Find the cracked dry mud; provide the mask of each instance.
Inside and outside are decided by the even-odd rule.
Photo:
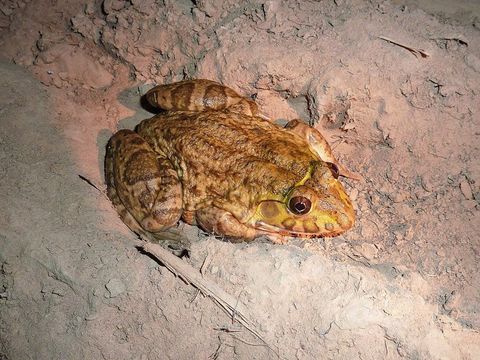
[[[480,190],[479,140],[480,132],[480,6],[474,1],[355,0],[317,1],[121,1],[32,1],[6,0],[0,4],[0,235],[0,359],[232,359],[400,359],[475,359],[480,352],[479,214]],[[186,77],[215,79],[246,95],[254,94],[265,114],[282,122],[298,117],[323,130],[341,161],[364,176],[364,182],[344,181],[356,205],[357,222],[353,230],[340,237],[305,241],[296,240],[282,246],[264,242],[230,244],[201,233],[196,227],[179,226],[192,243],[190,258],[183,259],[250,309],[256,329],[274,350],[267,348],[213,303],[152,259],[136,249],[135,237],[127,230],[102,194],[78,178],[79,174],[102,186],[105,143],[118,128],[130,128],[150,115],[137,101],[152,84],[181,80]],[[429,54],[423,57],[382,38]]]

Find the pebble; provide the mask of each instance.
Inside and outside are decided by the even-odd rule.
[[[480,59],[474,55],[472,54],[467,54],[465,57],[465,62],[467,65],[468,66],[475,71],[475,72],[480,73]]]
[[[391,193],[391,198],[394,203],[401,203],[408,199],[409,194],[408,193],[404,191],[398,190],[398,191],[392,194]]]
[[[105,286],[109,293],[109,297],[112,298],[116,297],[126,291],[125,285],[118,279],[114,278],[109,280],[107,284]]]
[[[359,190],[356,188],[354,188],[350,193],[350,198],[352,201],[356,201],[358,197],[359,193]]]
[[[361,245],[360,252],[366,259],[371,260],[377,257],[378,251],[374,244],[368,243],[364,243]]]
[[[103,3],[103,9],[107,15],[114,11],[118,11],[123,9],[125,5],[125,2],[120,0],[105,0]]]
[[[445,257],[446,253],[445,250],[440,248],[441,249],[437,249],[436,252],[436,254],[441,257]]]
[[[461,202],[465,208],[470,210],[474,210],[477,206],[478,204],[476,200],[465,200]]]
[[[199,24],[203,24],[205,22],[206,14],[202,11],[197,8],[194,8],[192,11],[192,15],[195,22]]]
[[[462,193],[467,200],[469,200],[473,199],[473,194],[470,185],[467,180],[463,180],[460,184],[460,189]]]
[[[54,289],[53,291],[52,289],[52,294],[54,294],[58,296],[62,297],[66,295],[66,292],[62,289]]]

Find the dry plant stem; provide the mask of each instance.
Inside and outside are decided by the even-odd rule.
[[[417,49],[400,43],[389,38],[383,36],[379,36],[380,39],[384,40],[393,44],[401,47],[409,51],[416,57],[419,55],[424,58],[431,56],[428,53],[421,49]]]
[[[106,198],[109,203],[111,204],[109,197],[108,199],[106,188],[98,185],[96,184],[91,180],[79,174],[78,175],[78,176],[81,180],[85,182],[89,185],[93,187],[95,189]]]
[[[78,177],[82,180],[88,184],[93,187],[101,193],[105,193],[105,190],[103,190],[102,191],[101,186],[97,185],[91,180],[80,174],[78,174]]]
[[[210,297],[218,305],[241,324],[250,332],[263,342],[264,344],[278,356],[278,354],[262,337],[254,327],[253,322],[249,319],[248,312],[244,305],[240,303],[232,296],[226,292],[213,282],[204,278],[201,273],[176,256],[157,244],[146,242],[142,244],[143,250],[153,256],[165,266],[174,274],[195,287],[205,295]]]

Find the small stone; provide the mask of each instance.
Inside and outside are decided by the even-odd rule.
[[[377,257],[378,251],[378,250],[375,246],[375,245],[368,243],[362,243],[360,251],[361,253],[366,259],[371,260]]]
[[[137,49],[138,53],[143,56],[151,56],[153,54],[154,50],[152,47],[138,46]]]
[[[84,319],[87,321],[91,321],[95,320],[98,316],[97,313],[93,313],[91,314],[87,314]]]
[[[359,190],[355,188],[356,189],[353,189],[350,193],[350,198],[352,201],[356,201],[357,197],[358,199]]]
[[[239,279],[240,280],[238,276],[234,274],[231,274],[229,278],[230,283],[234,284],[235,285],[239,283]]]
[[[104,26],[108,23],[106,21],[102,19],[97,19],[97,18],[93,20],[93,24],[96,26]]]
[[[13,9],[10,8],[5,5],[3,5],[0,9],[0,10],[5,16],[9,16],[13,13]]]
[[[460,184],[460,189],[462,193],[467,200],[470,200],[474,198],[473,195],[472,189],[471,189],[470,185],[467,180],[463,180]]]
[[[201,45],[202,45],[208,42],[210,39],[206,34],[202,33],[200,33],[198,37],[198,44]]]
[[[206,16],[211,17],[216,17],[219,15],[219,11],[216,6],[220,6],[218,5],[214,5],[214,2],[208,1],[198,0],[200,1],[196,1],[197,8],[203,12],[204,12]]]
[[[444,249],[437,249],[436,252],[437,256],[441,257],[445,257],[446,253]]]
[[[85,5],[84,12],[86,15],[93,15],[95,12],[95,8],[93,3],[87,3],[89,4]]]
[[[199,24],[203,24],[205,21],[206,15],[204,12],[197,8],[194,8],[192,11],[193,20],[197,23]]]
[[[125,2],[120,0],[105,0],[103,3],[103,9],[106,14],[110,14],[113,11],[118,11],[124,8],[125,4]]]
[[[409,195],[408,193],[404,191],[398,190],[396,193],[392,194],[391,193],[391,198],[394,203],[401,203],[408,199]]]
[[[64,72],[59,72],[58,75],[59,76],[61,80],[66,81],[68,78],[68,73]]]
[[[390,169],[392,170],[387,173],[387,177],[394,183],[398,182],[400,175],[398,171],[394,169]]]
[[[118,279],[114,278],[109,280],[109,281],[105,286],[109,293],[109,297],[112,298],[116,297],[126,291],[125,285]]]
[[[57,77],[55,77],[52,82],[54,86],[56,86],[58,88],[62,88],[63,84],[61,80]]]
[[[476,200],[465,200],[461,202],[465,208],[470,210],[474,210],[477,206],[478,204]]]
[[[210,271],[212,275],[216,274],[219,270],[220,269],[216,266],[212,266],[211,271]]]
[[[479,58],[472,54],[467,54],[465,57],[465,62],[467,66],[468,66],[475,71],[475,72],[480,73],[480,58]]]
[[[106,17],[106,21],[108,24],[112,24],[112,25],[117,23],[118,21],[118,16],[114,14],[108,14]]]
[[[66,292],[62,289],[54,289],[53,291],[52,289],[52,294],[62,297],[65,296]]]

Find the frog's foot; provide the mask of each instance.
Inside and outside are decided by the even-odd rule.
[[[123,221],[129,226],[132,231],[142,233],[141,229],[150,232],[157,232],[173,226],[180,218],[182,210],[182,189],[176,172],[168,159],[158,156],[138,134],[130,130],[120,130],[110,140],[107,146],[105,165],[105,174],[107,185],[107,193]]]
[[[339,175],[356,180],[362,180],[361,175],[351,171],[347,168],[339,163],[337,159],[334,156],[330,146],[322,134],[316,129],[309,126],[300,119],[295,119],[288,122],[285,126],[285,128],[297,134],[306,139],[312,151],[318,155],[322,161],[334,164],[337,167]]]
[[[290,238],[287,236],[282,235],[273,233],[266,233],[264,234],[268,240],[275,244],[284,245],[288,243],[291,238]]]
[[[229,238],[234,242],[251,241],[260,235],[256,229],[247,226],[241,223],[230,213],[224,210],[213,207],[198,210],[196,213],[196,221],[205,231],[220,235],[224,235]]]
[[[160,108],[166,110],[191,111],[222,110],[228,110],[233,112],[246,114],[252,116],[261,116],[256,103],[252,100],[241,96],[232,89],[216,82],[204,79],[198,79],[196,80],[190,80],[169,84],[156,86],[148,91],[145,96],[149,104],[156,108]]]

